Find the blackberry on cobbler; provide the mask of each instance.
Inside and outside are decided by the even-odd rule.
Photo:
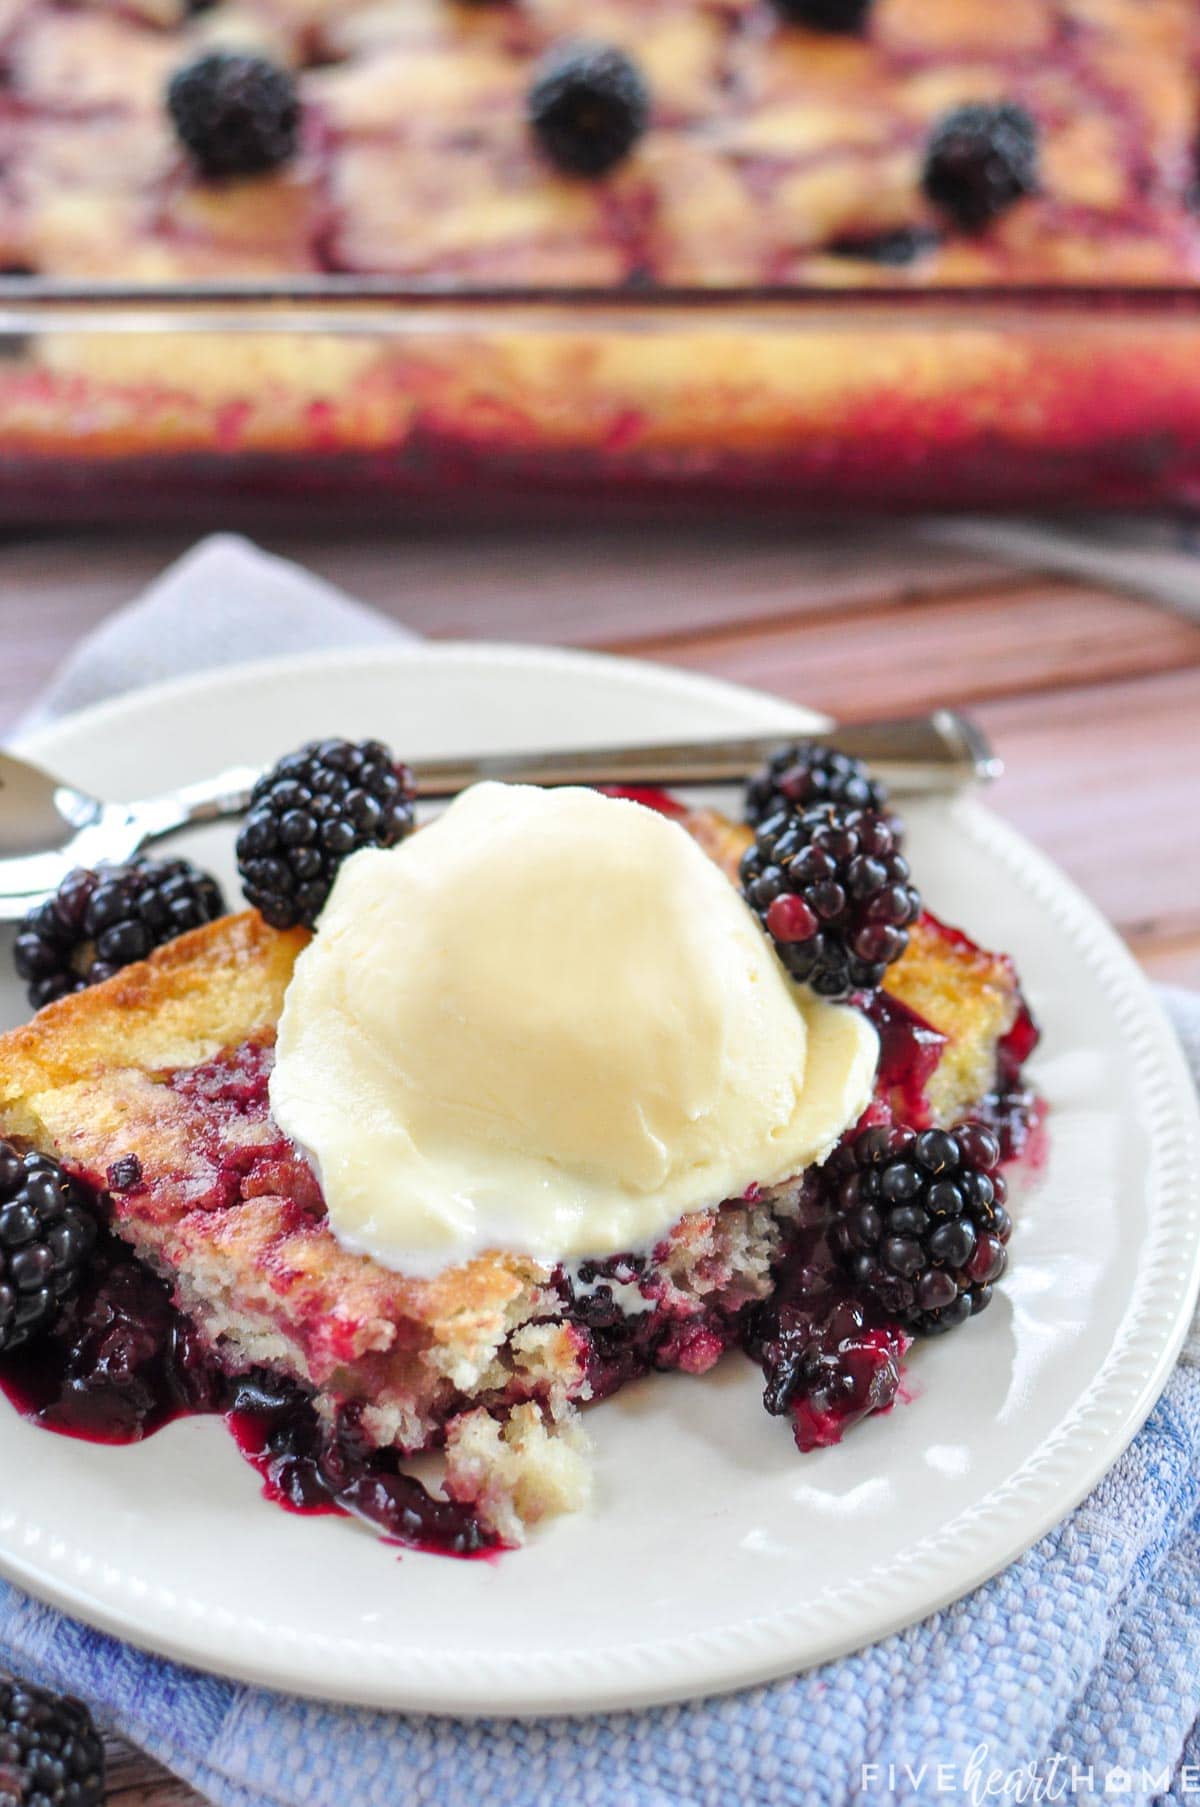
[[[246,898],[274,927],[314,926],[342,863],[352,853],[364,847],[390,847],[401,841],[414,826],[412,774],[382,742],[330,739],[310,743],[283,758],[256,784],[237,843],[237,860]]]
[[[20,1680],[0,1680],[0,1803],[13,1807],[98,1807],[104,1795],[105,1761],[102,1739],[86,1706],[74,1698],[58,1696]]]
[[[788,22],[831,33],[858,34],[864,29],[872,9],[873,0],[772,0],[776,10]]]
[[[937,124],[927,146],[922,179],[926,196],[967,231],[981,230],[1038,187],[1038,140],[1036,124],[1025,109],[1014,103],[964,105],[949,112]]]
[[[63,1303],[75,1291],[96,1243],[96,1225],[72,1181],[55,1160],[37,1153],[21,1153],[9,1143],[0,1141],[0,1352],[11,1350],[54,1324]]]
[[[744,818],[755,825],[784,809],[804,809],[824,802],[848,808],[873,810],[878,814],[887,816],[888,788],[873,776],[863,762],[835,749],[805,740],[782,745],[746,784]],[[894,829],[899,829],[894,818],[890,818]]]
[[[257,54],[228,50],[209,51],[173,73],[167,86],[166,107],[178,138],[204,175],[215,178],[262,174],[287,162],[296,151],[300,122],[300,105],[292,73]]]
[[[908,946],[910,926],[920,914],[921,900],[911,882],[909,865],[898,849],[895,827],[873,809],[841,809],[827,802],[800,811],[780,810],[762,822],[740,865],[743,894],[765,929],[789,974],[827,998],[878,989],[889,966],[901,957]]]
[[[835,1153],[826,1168],[832,1214],[831,1244],[858,1293],[914,1333],[930,1335],[946,1332],[986,1308],[995,1284],[1005,1271],[1012,1224],[1005,1206],[1006,1183],[999,1169],[1001,1151],[997,1138],[983,1124],[967,1121],[947,1130],[878,1125],[862,1132]]]
[[[536,139],[545,156],[562,171],[590,177],[603,175],[627,156],[647,128],[650,110],[649,90],[636,64],[621,49],[605,44],[574,43],[550,52],[536,68],[528,95],[528,116]]]
[[[225,912],[225,902],[216,880],[186,859],[158,860],[143,856],[125,864],[78,869],[67,876],[54,895],[25,916],[14,945],[14,963],[34,1009],[109,978],[180,934],[213,921]]]

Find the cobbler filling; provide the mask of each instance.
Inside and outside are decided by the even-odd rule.
[[[880,1037],[880,1062],[876,1087],[878,1096],[890,1097],[895,1119],[922,1128],[930,1122],[925,1089],[937,1066],[947,1039],[899,999],[880,991],[871,996],[865,1008]],[[1043,1113],[1040,1101],[1021,1081],[1022,1068],[1038,1042],[1039,1032],[1028,1006],[1022,1001],[1014,1024],[998,1043],[996,1087],[981,1097],[970,1114],[997,1135],[1004,1163],[1020,1160],[1028,1150]]]
[[[105,1224],[86,1281],[50,1333],[0,1357],[0,1388],[20,1413],[46,1430],[107,1445],[139,1441],[183,1416],[222,1415],[243,1454],[262,1476],[264,1495],[290,1510],[305,1513],[348,1513],[367,1520],[401,1545],[468,1557],[496,1548],[498,1540],[465,1505],[433,1497],[418,1479],[403,1472],[397,1452],[372,1449],[358,1429],[359,1407],[347,1405],[329,1437],[302,1387],[263,1368],[233,1377],[223,1370],[173,1303],[168,1285],[148,1270]],[[859,1419],[894,1403],[907,1335],[856,1303],[828,1244],[824,1213],[809,1199],[782,1260],[776,1294],[763,1305],[679,1320],[663,1309],[626,1314],[609,1284],[637,1284],[645,1274],[644,1258],[628,1255],[582,1265],[573,1281],[561,1269],[555,1276],[565,1320],[583,1333],[591,1397],[599,1400],[652,1370],[707,1371],[729,1348],[740,1347],[764,1368],[766,1409],[791,1416],[801,1450],[834,1444]],[[259,1102],[258,1086],[237,1059],[214,1062],[179,1079],[202,1090],[220,1107]]]
[[[261,1369],[231,1377],[202,1343],[190,1322],[172,1303],[170,1288],[139,1260],[104,1222],[84,1286],[65,1308],[52,1332],[0,1357],[0,1388],[23,1415],[49,1430],[95,1442],[120,1444],[141,1440],[181,1416],[223,1414],[242,1453],[262,1475],[265,1495],[294,1512],[342,1512],[364,1518],[400,1544],[441,1553],[470,1557],[494,1548],[498,1540],[466,1506],[433,1497],[417,1478],[402,1473],[397,1453],[370,1449],[358,1430],[356,1406],[344,1408],[333,1437],[326,1435],[306,1391],[287,1378]],[[169,1075],[169,1086],[201,1106],[208,1132],[198,1165],[212,1177],[191,1201],[197,1208],[218,1209],[276,1185],[312,1216],[324,1209],[312,1173],[283,1138],[239,1141],[248,1124],[268,1124],[268,1086],[273,1050],[263,1042],[249,1042],[202,1065]],[[76,1174],[104,1218],[106,1197],[143,1186],[142,1163],[131,1153],[104,1175]]]
[[[52,1332],[0,1358],[0,1388],[22,1415],[50,1431],[106,1445],[140,1441],[182,1416],[223,1415],[241,1452],[262,1475],[264,1496],[300,1513],[344,1513],[363,1518],[402,1545],[467,1558],[495,1548],[497,1539],[466,1506],[434,1498],[417,1479],[401,1472],[396,1454],[369,1449],[358,1433],[354,1409],[345,1411],[333,1438],[326,1437],[305,1391],[289,1380],[261,1369],[235,1378],[226,1374],[202,1345],[188,1319],[173,1306],[169,1287],[137,1260],[125,1244],[105,1226],[82,1291],[67,1306]]]
[[[880,1312],[855,1298],[843,1269],[835,1260],[829,1243],[827,1211],[813,1192],[807,1188],[798,1225],[778,1274],[772,1297],[748,1313],[742,1327],[742,1347],[761,1365],[765,1378],[764,1405],[771,1415],[791,1415],[794,1438],[801,1452],[836,1444],[853,1425],[872,1413],[890,1410],[898,1393],[901,1360],[912,1339]]]
[[[0,1389],[24,1417],[56,1433],[110,1445],[142,1440],[182,1416],[222,1414],[241,1452],[262,1475],[264,1496],[297,1513],[353,1513],[405,1546],[466,1558],[496,1549],[499,1540],[467,1506],[434,1497],[417,1478],[402,1472],[397,1452],[372,1449],[360,1433],[357,1405],[345,1406],[332,1437],[325,1431],[306,1392],[296,1382],[262,1369],[231,1377],[202,1343],[187,1317],[174,1306],[169,1286],[147,1268],[104,1220],[111,1197],[146,1185],[141,1162],[132,1152],[103,1174],[76,1172],[103,1222],[86,1281],[47,1335],[0,1356]],[[222,1210],[255,1193],[277,1188],[314,1217],[324,1208],[310,1170],[283,1138],[254,1134],[260,1125],[269,1132],[268,1085],[273,1056],[271,1045],[252,1040],[201,1065],[167,1075],[165,1084],[198,1107],[206,1133],[193,1153],[202,1182],[192,1185],[189,1202],[197,1209]]]

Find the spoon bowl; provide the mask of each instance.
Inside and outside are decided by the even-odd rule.
[[[144,845],[191,823],[239,814],[245,809],[257,772],[243,767],[201,785],[186,787],[166,798],[130,803],[105,803],[9,753],[0,753],[0,923],[20,921],[30,909],[50,895],[74,868],[128,862]]]
[[[26,855],[51,853],[63,847],[81,830],[97,820],[103,807],[100,801],[69,786],[37,766],[5,752],[0,752],[0,859],[7,860]]]

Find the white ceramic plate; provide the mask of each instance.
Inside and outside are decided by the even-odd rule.
[[[777,1676],[878,1638],[976,1586],[1058,1520],[1114,1460],[1148,1412],[1180,1343],[1195,1292],[1200,1224],[1195,1097],[1176,1044],[1135,966],[1109,929],[1045,858],[971,801],[908,810],[915,870],[934,909],[1015,956],[1046,1033],[1032,1076],[1053,1107],[1049,1162],[1017,1189],[1013,1272],[986,1317],[911,1359],[912,1402],[858,1428],[839,1449],[799,1457],[783,1424],[763,1414],[756,1370],[735,1356],[702,1382],[668,1375],[645,1380],[589,1416],[598,1447],[595,1507],[544,1528],[523,1550],[486,1565],[394,1551],[348,1520],[293,1518],[259,1498],[257,1479],[217,1420],[185,1420],[138,1447],[103,1449],[36,1431],[0,1402],[0,1570],[36,1594],[153,1650],[249,1681],[361,1704],[473,1714],[585,1710],[661,1702]],[[232,761],[265,761],[314,734],[380,735],[408,754],[797,726],[812,719],[760,695],[649,666],[556,652],[461,646],[304,658],[181,682],[102,707],[30,738],[26,749],[69,778],[120,798],[196,778]],[[231,834],[211,831],[188,844],[232,883]],[[0,980],[4,1024],[25,1015],[15,983]]]

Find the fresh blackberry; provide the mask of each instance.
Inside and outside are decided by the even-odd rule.
[[[174,72],[167,86],[166,107],[178,137],[204,175],[215,178],[259,174],[284,164],[295,153],[300,123],[300,105],[292,74],[260,56],[239,51],[210,51]]]
[[[908,929],[920,914],[921,900],[910,881],[909,864],[897,850],[895,827],[875,811],[820,804],[799,812],[781,810],[762,822],[740,865],[743,894],[766,930],[790,975],[828,998],[878,988],[889,965],[901,957],[908,945]]]
[[[815,30],[834,33],[857,34],[865,27],[874,0],[772,0],[777,12],[790,23],[807,26]]]
[[[566,172],[592,177],[602,175],[623,160],[647,128],[651,101],[645,81],[635,63],[617,47],[591,43],[574,43],[550,52],[537,67],[528,94],[528,116],[537,141],[550,161]]]
[[[1037,187],[1038,144],[1036,123],[1022,107],[1011,103],[965,105],[949,112],[937,124],[927,146],[922,179],[926,196],[968,231],[980,230]]]
[[[948,1331],[985,1308],[1007,1264],[1006,1246],[1013,1226],[1005,1206],[1006,1182],[998,1170],[1001,1154],[997,1138],[981,1124],[966,1121],[949,1130],[877,1126],[866,1130],[836,1152],[826,1167],[833,1214],[832,1245],[861,1298],[870,1301],[909,1330],[927,1335]]]
[[[79,1700],[57,1696],[23,1681],[0,1679],[0,1807],[98,1807],[103,1798],[105,1762],[103,1744],[88,1708]]]
[[[0,1352],[13,1349],[54,1322],[60,1307],[75,1289],[96,1241],[95,1224],[72,1183],[55,1160],[36,1153],[21,1154],[6,1142],[0,1141]]]
[[[248,812],[237,840],[237,859],[246,897],[274,927],[314,926],[343,860],[363,846],[389,847],[401,841],[414,825],[412,775],[381,742],[332,739],[309,743],[280,760],[254,787]]]
[[[203,926],[225,912],[224,898],[215,880],[185,859],[160,861],[143,856],[124,865],[72,871],[52,897],[25,916],[14,945],[14,961],[34,1009],[106,979],[124,967],[148,956],[154,949],[186,931]]]
[[[889,792],[882,782],[873,778],[863,762],[834,749],[803,740],[781,746],[747,783],[745,794],[745,820],[756,825],[783,809],[804,809],[820,803],[832,803],[846,808],[869,809],[886,816]]]

